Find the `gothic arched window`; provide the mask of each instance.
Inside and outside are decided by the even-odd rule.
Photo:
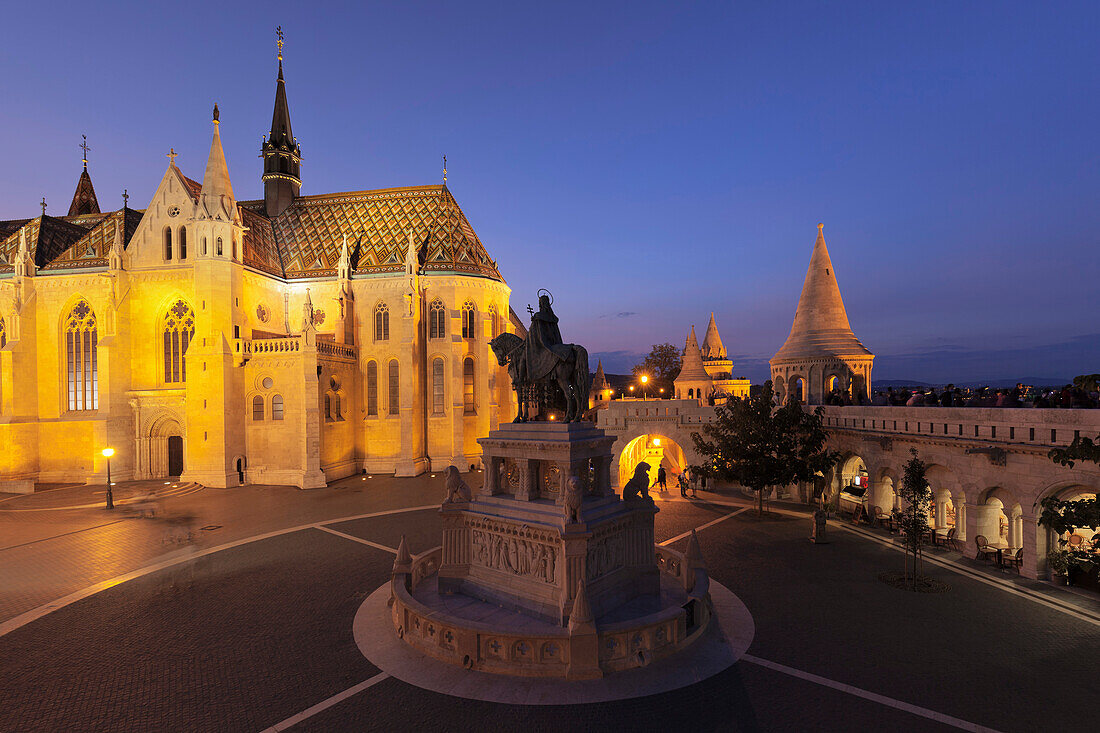
[[[264,398],[260,395],[255,395],[253,399],[253,421],[264,421]]]
[[[98,409],[98,372],[97,349],[98,339],[96,319],[94,312],[86,300],[80,298],[67,315],[65,328],[67,376],[68,409],[72,411]]]
[[[218,257],[223,255],[223,242],[221,237],[217,237],[216,240],[215,253]]]
[[[380,302],[375,306],[374,319],[374,341],[387,341],[389,337],[389,320],[388,307],[384,302]]]
[[[434,299],[429,307],[429,338],[445,338],[446,334],[445,323],[445,308],[443,302],[439,299]]]
[[[208,252],[207,243],[207,238],[204,236],[201,241],[201,253],[204,257]]]
[[[465,358],[463,366],[464,404],[464,414],[471,415],[476,413],[475,388],[475,367],[473,358]]]
[[[164,232],[164,242],[165,260],[172,260],[173,255],[172,238],[172,232],[170,227],[165,227]]]
[[[4,319],[0,316],[0,350],[6,345],[6,328]]]
[[[332,412],[331,395],[326,393],[324,396],[324,416],[326,421],[333,421]]]
[[[389,362],[388,369],[388,414],[393,415],[398,415],[400,408],[400,393],[399,370],[399,364],[398,360],[394,359]]]
[[[475,329],[476,311],[475,307],[471,301],[466,301],[462,307],[462,337],[473,339],[476,333]]]
[[[341,405],[341,397],[339,391],[333,395],[333,419],[337,421],[343,421]]]
[[[272,397],[272,420],[284,420],[284,400],[282,396],[277,394]]]
[[[378,390],[378,376],[377,363],[371,360],[367,365],[367,416],[377,416]]]
[[[437,358],[433,360],[432,371],[432,415],[444,415],[444,362],[442,358]]]
[[[179,259],[183,260],[187,258],[187,236],[185,227],[181,226],[179,230]]]
[[[195,328],[195,320],[193,311],[183,300],[179,300],[170,307],[166,316],[163,331],[164,375],[164,383],[180,383],[186,381],[186,369],[183,357],[194,334]]]
[[[497,308],[496,308],[495,304],[489,306],[488,312],[490,320],[491,330],[491,338],[495,338],[500,335],[499,321]]]

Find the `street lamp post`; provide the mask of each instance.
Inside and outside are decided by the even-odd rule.
[[[640,380],[643,386],[643,400],[646,399],[646,386],[649,380],[649,376],[644,374],[640,376]]]
[[[107,480],[106,503],[106,508],[110,510],[114,509],[112,486],[110,471],[110,459],[114,454],[114,448],[103,448],[102,455],[107,459]]]

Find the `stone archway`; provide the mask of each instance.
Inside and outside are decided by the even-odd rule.
[[[642,462],[650,464],[650,485],[657,480],[658,467],[663,466],[666,470],[668,486],[674,485],[675,479],[688,465],[684,450],[676,441],[663,434],[647,433],[630,440],[619,453],[617,458],[619,487],[623,486],[632,476],[637,465]]]
[[[169,413],[163,413],[152,420],[144,435],[138,438],[139,475],[148,478],[165,478],[178,477],[186,467],[184,432],[177,417]],[[172,473],[176,469],[181,473]]]

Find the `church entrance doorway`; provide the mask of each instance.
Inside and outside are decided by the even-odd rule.
[[[183,471],[183,436],[174,435],[167,437],[168,463],[168,473],[170,477],[179,477]]]

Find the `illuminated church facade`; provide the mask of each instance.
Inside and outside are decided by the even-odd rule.
[[[0,222],[0,446],[0,491],[31,491],[35,482],[103,482],[106,469],[103,448],[113,448],[112,480],[173,477],[217,487],[254,483],[315,487],[358,472],[409,474],[479,463],[478,438],[516,414],[506,371],[498,365],[487,343],[502,331],[524,331],[509,305],[510,290],[444,182],[436,185],[303,196],[300,192],[301,150],[292,133],[280,52],[272,126],[262,145],[264,199],[236,201],[220,138],[217,106],[209,155],[201,182],[186,176],[173,155],[145,210],[100,211],[86,162],[69,213]]]

